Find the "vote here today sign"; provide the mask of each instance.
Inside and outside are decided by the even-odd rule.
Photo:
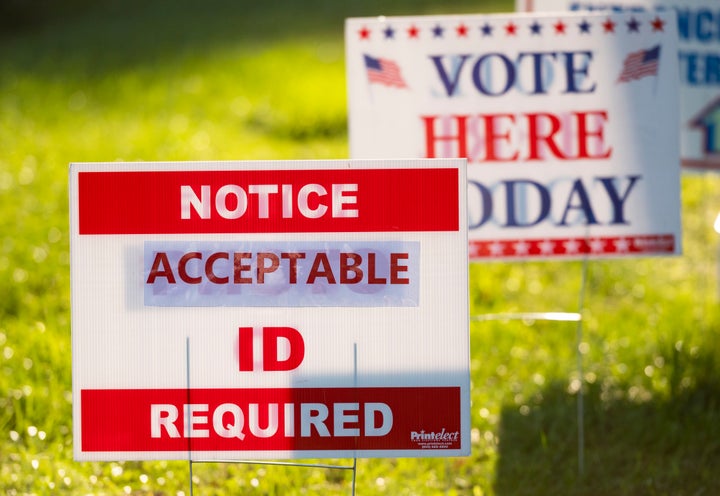
[[[77,460],[212,459],[456,456],[469,454],[469,373],[465,159],[430,160],[137,163],[74,163],[70,168],[74,452]]]
[[[695,169],[709,169],[720,170],[720,128],[714,117],[720,117],[720,5],[716,0],[515,0],[518,11],[590,11],[602,13],[652,11],[674,11],[677,15],[679,42],[678,60],[679,64],[680,108],[679,122],[680,132],[680,150],[683,166]]]
[[[608,257],[679,254],[681,250],[679,166],[677,20],[673,11],[654,12],[515,15],[475,15],[357,18],[346,20],[345,30],[351,155],[355,158],[402,157],[466,157],[468,161],[468,212],[470,255],[473,260]]]

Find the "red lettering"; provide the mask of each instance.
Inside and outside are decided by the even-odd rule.
[[[253,327],[239,327],[239,344],[238,349],[239,369],[241,372],[254,370],[253,330]]]
[[[288,282],[291,284],[297,284],[297,260],[306,258],[304,253],[281,253],[281,258],[289,260],[289,278]]]
[[[223,259],[228,260],[230,256],[225,252],[216,252],[209,256],[206,262],[205,267],[205,273],[209,281],[216,284],[229,284],[229,277],[217,277],[213,271],[213,265],[215,261],[219,259]]]
[[[340,284],[355,284],[361,282],[363,277],[363,271],[359,267],[362,263],[362,258],[359,254],[353,253],[340,253]],[[348,274],[352,272],[352,276]]]
[[[203,281],[201,276],[193,277],[187,274],[187,264],[190,260],[195,259],[202,259],[202,254],[199,252],[190,252],[183,255],[180,259],[178,263],[178,273],[182,281],[188,284],[199,284]]]
[[[308,285],[315,283],[315,279],[319,277],[325,277],[330,284],[335,284],[336,282],[331,266],[326,253],[321,252],[316,255],[307,280]]]
[[[298,278],[303,285],[310,285],[324,282],[330,284],[410,284],[408,263],[409,253],[398,253],[370,252],[366,255],[354,252],[342,252],[333,250],[326,252],[314,252],[311,266],[301,265],[297,261],[307,259],[307,252],[231,252],[227,251],[209,252],[194,251],[175,256],[180,258],[175,259],[164,252],[157,252],[149,269],[146,284],[154,284],[161,278],[165,278],[168,284],[176,284],[175,270],[181,281],[186,284],[197,285],[205,282],[219,285],[236,284],[266,284],[270,280],[274,283],[298,284]]]
[[[608,115],[606,111],[589,111],[587,112],[580,112],[576,113],[578,120],[578,158],[598,159],[605,158],[609,158],[611,154],[611,147],[603,150],[604,142],[604,128],[603,123],[608,121]],[[592,138],[597,139],[596,144],[599,151],[597,154],[591,154],[588,150],[588,141]],[[596,129],[592,130],[588,129],[588,117],[597,117],[599,122]]]
[[[402,278],[398,275],[402,272],[407,272],[408,266],[399,264],[399,260],[409,260],[409,253],[390,253],[390,284],[409,284],[410,282],[408,278]]]
[[[387,279],[385,278],[377,277],[375,273],[376,271],[376,260],[375,253],[368,253],[368,284],[387,284]]]
[[[261,252],[257,254],[257,282],[261,284],[265,282],[265,274],[271,273],[277,270],[279,266],[279,259],[277,255],[273,253],[269,252]],[[265,263],[266,259],[270,261],[270,265],[266,265]]]
[[[426,145],[426,158],[436,158],[435,145],[436,141],[441,141],[451,143],[456,141],[458,146],[457,155],[450,155],[454,157],[467,157],[467,122],[468,116],[457,115],[450,117],[456,121],[457,135],[441,135],[439,136],[435,134],[435,121],[439,116],[434,116],[422,117],[425,125]],[[443,155],[448,157],[448,154]]]
[[[257,366],[264,371],[286,371],[295,369],[302,363],[305,353],[304,341],[299,331],[290,327],[263,327],[258,330],[261,336],[262,356],[262,363]],[[255,330],[251,327],[239,327],[238,349],[239,371],[244,372],[256,370],[254,351],[254,338]],[[279,343],[284,339],[287,343],[285,356],[281,356]]]
[[[243,277],[242,274],[243,272],[251,270],[251,266],[247,264],[243,264],[242,261],[245,259],[249,259],[252,257],[252,253],[245,252],[239,253],[235,252],[234,255],[234,278],[233,280],[235,284],[252,284],[252,277]]]
[[[147,284],[154,284],[157,277],[166,277],[168,284],[175,284],[176,281],[173,273],[166,253],[164,252],[158,252],[155,256],[147,281]],[[160,269],[161,264],[163,268]]]
[[[567,160],[590,159],[608,159],[611,155],[613,148],[606,143],[605,124],[608,120],[607,111],[598,110],[557,113],[546,112],[481,114],[469,115],[421,116],[424,126],[426,158],[437,158],[465,157],[471,162],[535,161],[549,159]]]
[[[546,157],[540,156],[540,150],[539,143],[544,142],[550,150],[553,156],[557,158],[564,159],[568,158],[560,149],[554,139],[555,136],[561,128],[561,123],[559,118],[553,114],[545,113],[534,113],[532,114],[527,114],[528,124],[528,138],[529,150],[527,160],[541,160]],[[550,128],[543,133],[544,126],[542,122],[549,123]]]
[[[511,129],[499,134],[498,129],[501,119],[507,119],[513,127],[515,123],[515,116],[511,114],[492,114],[481,116],[484,122],[486,154],[485,161],[513,161],[517,160],[519,153],[517,150],[510,156],[505,158],[500,157],[497,148],[496,143],[499,139],[510,144],[511,142]]]
[[[295,369],[301,364],[304,358],[305,350],[304,341],[301,334],[296,329],[288,327],[264,327],[262,331],[263,333],[263,371],[286,371]],[[280,359],[278,349],[278,343],[280,339],[286,339],[288,342],[288,358]]]

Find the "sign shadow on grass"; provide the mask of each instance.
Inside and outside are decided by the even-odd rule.
[[[552,382],[541,391],[542,403],[528,411],[508,405],[503,408],[500,417],[498,458],[494,488],[498,496],[536,494],[540,487],[547,494],[717,494],[720,490],[720,482],[713,472],[720,463],[720,440],[718,422],[720,414],[720,381],[711,374],[700,373],[694,386],[683,389],[682,357],[676,357],[678,362],[670,373],[671,393],[664,399],[637,385],[618,386],[611,378],[600,378],[592,384],[585,384],[585,434],[586,472],[579,476],[576,470],[576,400],[563,382]],[[700,357],[695,363],[708,362],[709,370],[718,369],[712,356]]]

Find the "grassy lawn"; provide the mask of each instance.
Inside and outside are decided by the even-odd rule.
[[[338,2],[327,0],[253,2],[216,0],[74,2],[25,21],[18,28],[0,30],[0,491],[4,494],[95,494],[190,495],[189,464],[178,462],[80,463],[72,461],[70,310],[67,167],[71,161],[206,160],[344,158],[348,154],[343,32],[343,19],[350,16],[507,11],[514,7],[510,0],[434,2],[429,0]],[[471,316],[524,311],[583,311],[582,328],[575,322],[473,320],[471,324],[472,456],[453,459],[374,459],[357,461],[357,494],[580,495],[720,495],[720,324],[718,274],[718,236],[711,227],[720,206],[720,176],[685,173],[683,177],[684,256],[680,257],[603,262],[472,264],[470,268]],[[234,464],[194,464],[194,494],[350,494],[351,474],[349,470]],[[578,448],[578,393],[582,391],[584,450]],[[587,273],[582,309],[580,303],[583,270]]]

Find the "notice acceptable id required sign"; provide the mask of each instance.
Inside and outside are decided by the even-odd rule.
[[[222,460],[295,458],[461,456],[470,454],[466,174],[465,159],[377,160],[153,163],[75,163],[70,166],[74,453],[76,460],[129,460],[162,459]]]

